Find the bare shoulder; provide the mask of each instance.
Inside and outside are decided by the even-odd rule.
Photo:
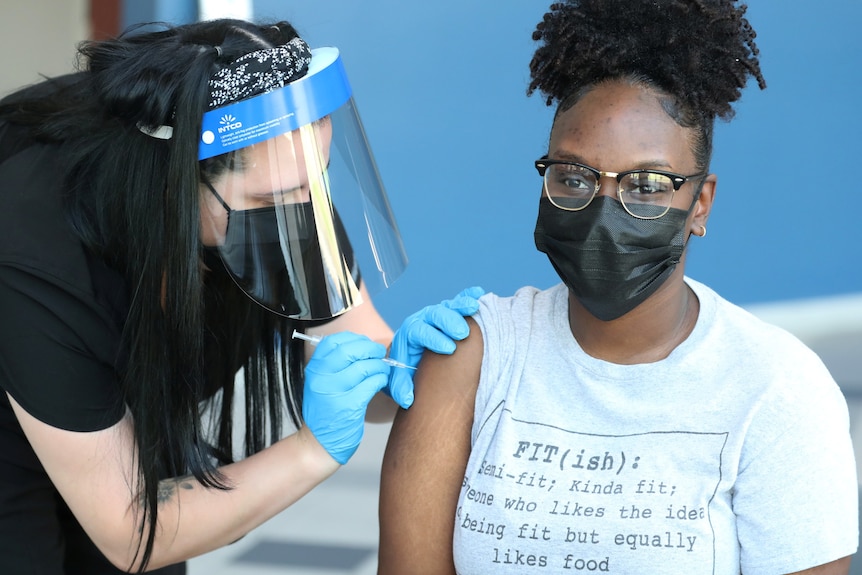
[[[460,404],[465,398],[474,398],[478,385],[484,345],[481,330],[472,318],[466,317],[471,332],[466,339],[457,342],[456,352],[450,355],[441,355],[429,351],[424,354],[415,378],[416,392],[423,397],[434,398],[438,401],[453,401]]]
[[[482,363],[483,344],[481,331],[473,318],[466,318],[470,329],[470,335],[458,342],[455,352],[450,355],[442,355],[431,352],[426,352],[413,379],[415,387],[414,391],[415,401],[410,409],[399,413],[396,419],[396,425],[402,425],[408,422],[412,425],[441,425],[445,419],[446,427],[451,430],[453,425],[460,427],[465,423],[468,427],[472,423],[473,411]]]

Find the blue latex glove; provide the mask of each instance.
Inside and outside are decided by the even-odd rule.
[[[342,332],[322,338],[305,369],[305,376],[302,412],[305,424],[319,442],[338,463],[345,464],[355,452],[359,445],[364,432],[364,423],[367,406],[376,393],[386,386],[390,368],[382,359],[386,353],[386,347],[362,336],[348,332]]]
[[[486,292],[480,287],[471,287],[462,291],[454,298],[435,305],[428,306],[408,317],[394,335],[390,351],[390,358],[411,366],[417,366],[425,349],[441,354],[452,354],[456,348],[455,340],[463,340],[469,333],[469,328],[464,316],[474,315],[479,307],[478,299]],[[412,370],[394,367],[391,371],[388,386],[383,390],[404,409],[409,408],[414,398],[413,391]]]

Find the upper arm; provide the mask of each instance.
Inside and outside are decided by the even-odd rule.
[[[88,534],[107,556],[120,547],[124,557],[134,536],[134,522],[129,520],[130,506],[136,486],[135,444],[131,417],[127,414],[113,361],[119,354],[119,332],[92,295],[76,287],[81,283],[66,283],[47,274],[11,266],[0,266],[0,350],[0,393],[4,393],[29,444],[50,479]]]
[[[467,338],[458,343],[455,354],[448,356],[426,352],[415,377],[415,401],[410,409],[400,411],[395,419],[383,459],[380,502],[380,536],[379,573],[454,573],[452,542],[457,502],[471,446],[470,440],[476,392],[479,380],[483,349],[482,335],[475,322],[467,317],[471,332]]]
[[[788,575],[848,575],[851,562],[851,555],[838,560],[822,565],[801,571],[799,571]]]
[[[132,504],[136,486],[135,447],[131,417],[128,413],[119,422],[104,430],[88,432],[69,431],[57,428],[40,421],[21,407],[12,396],[7,394],[11,405],[25,435],[53,483],[84,529],[102,551],[110,557],[112,549],[116,551],[116,557],[126,557],[129,542],[134,540],[135,521],[130,521],[138,509]]]

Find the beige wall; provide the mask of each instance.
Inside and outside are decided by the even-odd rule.
[[[73,70],[75,63],[75,51],[77,43],[87,38],[89,31],[88,11],[89,0],[3,0],[0,15],[0,95],[4,95],[21,85],[33,83],[39,80],[39,74],[56,75]]]

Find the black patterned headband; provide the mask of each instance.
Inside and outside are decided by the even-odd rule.
[[[208,100],[208,108],[212,109],[247,98],[269,92],[284,86],[306,74],[311,60],[311,52],[307,44],[301,38],[296,37],[286,44],[249,53],[242,56],[212,76],[209,82],[210,94]],[[166,140],[171,139],[173,134],[173,126],[149,126],[138,122],[137,127],[143,133],[154,138]],[[222,50],[215,46],[216,52],[220,55]]]
[[[215,108],[280,88],[306,74],[311,58],[311,53],[307,44],[301,38],[297,37],[286,44],[249,53],[239,58],[212,76],[209,81],[210,95],[208,103],[209,110]]]

